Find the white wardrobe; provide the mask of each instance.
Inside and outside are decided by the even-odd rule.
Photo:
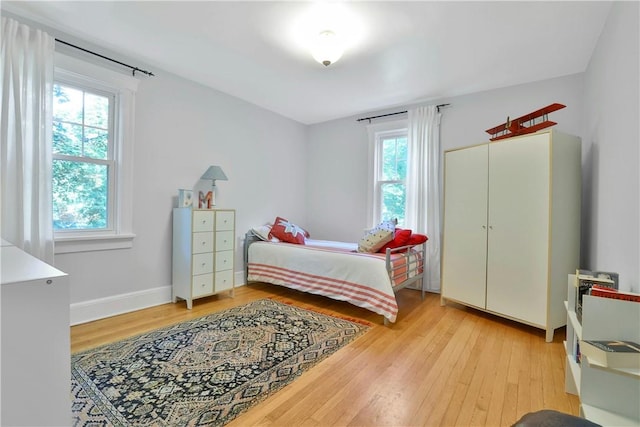
[[[581,142],[579,138],[551,130],[452,150],[445,152],[444,209],[444,234],[442,260],[442,304],[450,300],[546,330],[546,341],[553,341],[553,330],[566,324],[565,300],[567,275],[574,273],[579,264],[581,185]]]

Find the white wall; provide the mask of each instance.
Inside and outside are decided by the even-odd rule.
[[[618,272],[620,276],[620,288],[640,292],[640,254],[639,250],[640,196],[639,153],[640,135],[639,126],[640,120],[639,99],[640,61],[639,2],[615,2],[585,74],[584,131],[583,136],[584,206],[583,239],[583,264],[586,268]]]
[[[307,198],[308,211],[307,225],[314,238],[355,241],[361,237],[363,229],[374,224],[367,224],[368,149],[367,121],[357,123],[356,118],[405,110],[406,106],[395,109],[365,114],[310,126],[308,139]],[[581,135],[582,91],[583,75],[579,74],[549,80],[434,101],[431,104],[450,103],[449,107],[442,108],[441,141],[443,150],[484,142],[489,140],[485,130],[506,121],[507,116],[514,118],[555,102],[563,103],[568,107],[551,114],[550,119],[557,122],[557,129],[575,135]],[[403,115],[373,121],[377,124],[384,120],[396,120]]]
[[[350,117],[310,126],[308,134],[307,153],[307,197],[306,202],[308,209],[306,220],[306,226],[312,238],[343,241],[356,241],[361,237],[363,229],[367,226],[367,201],[368,151],[367,131],[365,125],[356,122],[354,118]]]
[[[56,255],[56,266],[70,275],[72,303],[165,287],[165,295],[170,295],[171,273],[171,228],[172,208],[177,202],[177,189],[208,185],[198,180],[210,164],[220,165],[230,180],[217,182],[217,207],[237,209],[236,271],[242,271],[242,236],[252,226],[271,221],[278,215],[304,219],[306,210],[304,205],[305,185],[304,179],[306,127],[301,124],[240,100],[156,69],[152,69],[158,76],[142,78],[136,97],[136,127],[134,169],[134,247],[130,249]]]

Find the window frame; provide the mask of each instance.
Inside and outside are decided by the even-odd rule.
[[[135,235],[132,230],[133,218],[133,193],[132,189],[133,167],[134,115],[135,94],[138,84],[138,79],[56,52],[55,61],[54,82],[89,91],[113,96],[113,108],[111,112],[113,125],[113,134],[110,144],[112,167],[109,167],[108,224],[106,229],[92,230],[87,229],[77,230],[54,230],[55,254],[102,250],[132,248]],[[80,160],[87,161],[86,157]]]
[[[107,166],[108,173],[107,202],[107,223],[104,228],[96,229],[54,229],[54,233],[57,237],[64,238],[64,236],[93,234],[96,235],[112,235],[115,228],[116,216],[115,214],[118,203],[116,195],[118,166],[115,159],[116,147],[115,148],[116,136],[117,96],[111,91],[107,91],[98,89],[94,86],[90,86],[65,79],[63,76],[55,77],[54,83],[67,87],[83,91],[83,93],[88,93],[103,96],[109,98],[109,122],[108,126],[109,132],[107,155],[107,159],[101,159],[83,156],[75,156],[53,152],[52,156],[53,160],[88,163]],[[84,122],[81,126],[85,127]]]
[[[374,226],[382,221],[382,196],[381,191],[383,183],[403,183],[406,190],[406,180],[383,180],[379,179],[382,175],[382,141],[386,139],[402,137],[408,138],[408,120],[396,120],[367,126],[369,138],[369,165],[368,222],[370,226]]]

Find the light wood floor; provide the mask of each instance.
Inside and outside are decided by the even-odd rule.
[[[554,343],[546,343],[543,331],[456,305],[440,306],[440,295],[428,294],[423,302],[418,291],[403,290],[398,293],[400,312],[396,323],[385,328],[382,317],[345,303],[269,285],[253,284],[236,289],[234,299],[225,294],[194,301],[193,310],[187,310],[184,302],[160,306],[72,327],[71,332],[72,353],[195,317],[201,316],[262,298],[273,298],[334,315],[359,318],[374,323],[370,331],[305,373],[291,384],[252,408],[228,425],[233,427],[259,425],[289,426],[509,426],[527,412],[550,408],[577,416],[579,401],[577,397],[564,392],[564,329],[556,330]]]

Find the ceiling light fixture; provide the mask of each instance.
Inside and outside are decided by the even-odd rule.
[[[319,32],[311,48],[311,53],[315,60],[324,65],[328,66],[336,62],[342,56],[344,49],[341,42],[335,32],[331,30],[324,30]]]
[[[299,47],[299,54],[309,61],[309,53],[318,62],[328,67],[340,59],[345,51],[351,52],[363,41],[364,29],[361,19],[352,13],[349,6],[341,2],[332,2],[324,1],[320,3],[314,3],[309,2],[309,6],[304,7],[300,15],[292,21],[291,32],[292,39],[296,41]]]

